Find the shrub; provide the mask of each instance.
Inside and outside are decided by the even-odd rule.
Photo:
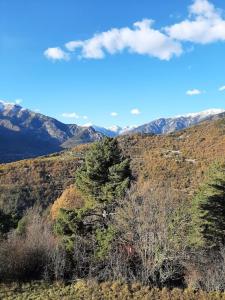
[[[179,206],[175,200],[176,194],[171,191],[167,188],[158,190],[153,190],[147,186],[145,191],[141,190],[133,190],[129,192],[125,201],[121,203],[121,207],[116,210],[114,225],[117,233],[119,248],[118,250],[123,251],[127,262],[127,267],[124,267],[124,262],[120,262],[115,261],[112,268],[116,270],[121,268],[115,264],[121,264],[128,274],[124,276],[126,281],[130,276],[130,280],[135,279],[145,284],[150,284],[158,286],[184,286],[184,277],[185,271],[184,264],[186,252],[188,245],[185,233],[188,229],[186,221],[184,218],[175,219],[175,216]],[[174,220],[176,221],[176,227],[172,226]],[[116,251],[114,246],[113,251]],[[123,271],[118,273],[125,273]]]
[[[41,278],[48,271],[52,270],[54,279],[64,272],[59,270],[56,271],[59,258],[58,259],[59,249],[59,245],[52,233],[50,224],[42,217],[40,215],[36,209],[30,209],[26,216],[26,226],[22,234],[18,234],[18,231],[14,231],[9,234],[8,238],[1,243],[0,248],[0,281],[11,280],[28,280]],[[63,259],[62,255],[59,259]],[[53,259],[57,257],[57,261]]]

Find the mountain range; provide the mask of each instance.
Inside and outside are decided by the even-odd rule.
[[[66,148],[70,148],[76,145],[97,141],[103,138],[103,136],[115,137],[119,135],[139,133],[144,134],[166,134],[195,125],[203,121],[218,118],[225,116],[225,111],[221,109],[213,109],[205,111],[172,118],[161,118],[135,128],[131,127],[122,128],[118,126],[114,126],[110,128],[106,128],[93,125],[86,127],[73,124],[65,124],[55,119],[33,111],[24,108],[19,105],[0,101],[0,162],[7,162],[44,155],[60,151]]]
[[[7,162],[53,153],[78,144],[86,143],[96,141],[101,139],[103,135],[97,132],[91,127],[82,127],[75,124],[64,124],[51,117],[25,109],[18,105],[0,101],[0,162]]]
[[[170,133],[187,128],[191,126],[196,125],[204,121],[214,119],[218,117],[223,117],[225,114],[225,110],[221,109],[210,109],[197,113],[192,113],[185,115],[178,116],[167,118],[160,118],[152,121],[143,125],[136,127],[130,127],[128,126],[123,128],[118,126],[113,126],[109,128],[106,128],[93,125],[93,128],[104,135],[112,137],[125,134],[141,133],[142,134],[166,134]]]

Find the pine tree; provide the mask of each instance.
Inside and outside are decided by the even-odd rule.
[[[194,244],[202,246],[202,245],[215,246],[221,244],[225,244],[225,167],[217,164],[211,169],[209,174],[209,178],[205,184],[201,187],[199,192],[196,196],[193,202],[192,213],[193,222],[192,229],[192,240]]]
[[[116,139],[108,138],[104,138],[103,140],[94,144],[93,145],[86,155],[85,160],[83,165],[76,173],[76,185],[79,190],[85,195],[100,203],[105,203],[120,198],[124,196],[125,192],[129,186],[131,178],[131,174],[129,166],[129,159],[124,159]]]
[[[95,247],[95,251],[96,257],[101,258],[106,254],[115,235],[114,229],[111,225],[111,214],[115,208],[118,199],[123,198],[127,189],[129,188],[131,177],[131,173],[129,165],[129,159],[124,158],[118,144],[117,139],[105,138],[101,141],[93,144],[87,153],[83,165],[76,171],[76,187],[86,200],[85,206],[79,209],[69,210],[61,209],[56,221],[55,228],[58,235],[62,236],[68,250],[72,250],[75,237],[78,235],[85,238],[89,237],[96,242]]]

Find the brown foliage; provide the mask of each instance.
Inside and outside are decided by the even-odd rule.
[[[45,209],[57,199],[67,187],[74,183],[74,177],[75,171],[82,161],[83,153],[87,146],[80,146],[71,150],[48,156],[34,159],[25,160],[13,163],[5,164],[0,165],[0,209],[7,213],[16,213],[21,217],[27,209],[37,204]]]
[[[43,283],[34,282],[30,284],[24,284],[19,287],[15,284],[7,285],[0,285],[0,298],[9,300],[14,299],[49,299],[53,300],[64,299],[68,300],[72,299],[81,300],[113,300],[117,299],[124,300],[192,300],[220,300],[225,299],[225,292],[212,292],[208,293],[200,290],[199,291],[188,289],[183,290],[179,289],[172,289],[174,290],[167,289],[149,288],[148,286],[144,286],[139,283],[126,284],[119,281],[113,282],[105,282],[99,283],[92,280],[78,280],[72,284],[66,285],[63,283],[56,283],[51,285]]]
[[[62,194],[52,205],[50,215],[51,213],[51,217],[54,221],[57,218],[59,211],[61,208],[69,210],[72,209],[78,209],[84,206],[84,200],[82,197],[80,193],[75,187],[74,185],[70,185],[69,187],[64,190]]]
[[[112,279],[119,279],[140,281],[145,284],[151,284],[158,286],[175,286],[177,285],[182,286],[184,282],[184,267],[182,265],[186,258],[187,241],[185,239],[185,231],[187,231],[187,220],[179,213],[179,209],[183,205],[177,200],[178,195],[169,187],[164,189],[160,188],[154,190],[146,184],[142,189],[133,188],[128,194],[126,199],[120,203],[122,204],[116,211],[114,219],[114,225],[118,234],[117,240],[112,248],[109,264],[112,271]],[[128,256],[127,248],[132,250]]]
[[[25,232],[21,235],[16,232],[18,231],[11,232],[6,240],[1,241],[0,248],[0,281],[15,280],[24,280],[39,279],[44,276],[46,277],[58,279],[64,276],[65,260],[63,249],[57,239],[53,236],[51,226],[43,217],[41,217],[37,209],[32,209],[27,212],[26,219],[27,217]]]

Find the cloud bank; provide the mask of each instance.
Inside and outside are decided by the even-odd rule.
[[[157,58],[161,60],[169,60],[175,56],[179,56],[185,51],[184,47],[186,43],[205,44],[221,41],[225,41],[225,22],[220,11],[212,3],[207,0],[194,0],[188,8],[188,17],[184,20],[178,23],[159,29],[153,29],[154,21],[150,19],[145,19],[134,23],[132,27],[114,28],[110,30],[96,34],[87,40],[76,40],[70,41],[64,45],[65,51],[59,47],[49,48],[43,53],[47,58],[53,60],[69,60],[73,52],[78,58],[91,59],[103,59],[108,54],[112,55],[126,51],[129,53],[135,53],[141,55],[146,55]]]

